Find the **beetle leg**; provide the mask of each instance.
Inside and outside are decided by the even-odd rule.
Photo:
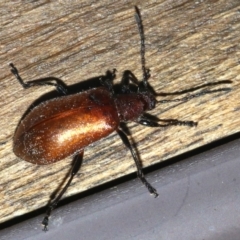
[[[139,84],[139,82],[135,75],[129,70],[125,70],[127,71],[124,71],[121,81],[122,90],[121,88],[122,93],[129,93],[131,92],[129,87],[130,81],[138,86]]]
[[[75,156],[73,160],[73,165],[71,169],[67,178],[70,177],[69,178],[66,184],[63,188],[55,198],[50,204],[47,209],[46,214],[42,222],[43,226],[43,231],[47,231],[48,229],[49,218],[52,212],[56,207],[61,198],[66,191],[67,189],[70,185],[72,181],[74,176],[76,175],[80,168],[82,163],[84,150],[76,155]]]
[[[113,80],[115,79],[116,75],[117,74],[115,74],[117,70],[115,69],[111,70],[113,71],[108,70],[106,73],[106,76],[103,76],[99,78],[101,84],[109,90],[112,95],[114,95],[113,84]]]
[[[18,81],[24,89],[26,89],[35,86],[39,86],[48,85],[56,87],[56,90],[60,93],[64,95],[65,95],[69,92],[68,91],[66,87],[63,82],[59,79],[54,77],[50,77],[46,78],[38,79],[32,81],[24,82],[20,75],[19,74],[17,69],[11,62],[9,65],[11,69],[11,71],[15,76]],[[56,83],[49,82],[52,80],[56,81]]]
[[[158,194],[155,188],[151,186],[151,185],[146,179],[142,171],[142,168],[141,163],[137,155],[129,141],[126,135],[122,130],[118,129],[117,128],[117,132],[125,145],[130,151],[135,162],[135,164],[137,168],[137,174],[139,178],[146,187],[150,193],[151,194],[153,194],[155,198],[158,197]]]
[[[122,93],[131,93],[130,86],[130,81],[135,84],[138,88],[137,92],[142,92],[146,91],[145,83],[143,81],[139,81],[136,77],[130,70],[126,70],[125,72],[124,70],[123,76],[121,82],[122,90],[121,88]],[[150,69],[145,69],[146,73],[144,74],[148,77],[146,78],[147,80],[150,76]]]
[[[187,126],[192,127],[197,126],[197,122],[191,121],[182,121],[175,119],[150,119],[149,117],[145,116],[141,116],[136,122],[142,125],[150,127],[160,127],[177,126],[175,125],[182,126]],[[166,124],[159,124],[159,122],[162,122]]]

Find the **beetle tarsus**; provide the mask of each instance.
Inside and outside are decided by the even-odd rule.
[[[155,120],[150,119],[150,117],[154,117],[150,115],[148,116],[141,116],[136,122],[142,125],[150,127],[160,127],[177,126],[187,126],[192,127],[197,126],[198,123],[193,121],[182,121],[175,119],[159,119],[155,118]],[[166,124],[161,124],[158,122],[163,122]]]
[[[49,217],[47,216],[45,216],[42,222],[43,227],[43,231],[46,232],[48,231],[48,227]]]

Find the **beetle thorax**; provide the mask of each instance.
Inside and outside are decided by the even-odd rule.
[[[133,93],[117,95],[115,99],[115,103],[117,108],[119,118],[121,122],[134,121],[138,119],[145,111],[153,109],[155,106],[155,101],[156,103],[155,97],[151,94],[147,92],[145,93]]]

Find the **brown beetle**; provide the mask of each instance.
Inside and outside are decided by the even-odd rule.
[[[145,66],[145,49],[143,28],[139,10],[135,7],[136,12],[135,16],[137,22],[141,40],[141,59],[143,75],[142,81],[138,81],[131,71],[125,71],[122,78],[122,86],[120,94],[115,94],[112,81],[115,79],[115,69],[104,77],[99,78],[100,82],[104,86],[75,94],[68,95],[68,90],[61,82],[53,83],[47,79],[43,79],[39,82],[34,81],[24,82],[20,76],[17,70],[11,62],[10,69],[24,89],[34,86],[45,85],[55,86],[58,92],[63,96],[46,101],[33,108],[21,121],[16,130],[13,141],[13,152],[20,158],[32,163],[40,165],[53,163],[72,155],[74,156],[74,162],[70,174],[68,182],[49,206],[43,222],[45,232],[48,227],[49,216],[70,184],[74,176],[79,170],[83,156],[84,148],[96,141],[107,136],[116,130],[123,142],[129,149],[136,164],[138,176],[150,193],[157,197],[157,191],[148,183],[143,174],[140,161],[137,156],[125,133],[120,127],[120,122],[134,121],[145,126],[154,127],[166,127],[172,125],[186,125],[191,127],[198,125],[194,121],[187,121],[154,119],[148,115],[144,115],[145,111],[151,110],[155,107],[156,103],[187,101],[195,97],[215,92],[224,91],[229,91],[229,88],[224,88],[212,90],[205,90],[189,96],[178,99],[156,101],[156,95],[149,89],[148,80],[150,76],[149,71]],[[130,81],[137,86],[137,91],[133,92],[130,87]],[[218,83],[229,83],[232,81],[222,81]],[[215,83],[207,85],[217,85]],[[199,87],[192,90],[200,89]]]

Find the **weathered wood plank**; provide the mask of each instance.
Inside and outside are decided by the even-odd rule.
[[[144,166],[151,165],[240,131],[240,57],[239,53],[240,31],[240,0],[198,1],[167,0],[157,1],[73,1],[39,1],[13,1],[0,3],[0,18],[1,22],[0,45],[0,86],[1,90],[0,101],[1,108],[0,133],[0,159],[1,193],[0,202],[1,208],[0,223],[43,206],[48,202],[51,193],[56,189],[70,168],[71,158],[53,165],[39,167],[16,158],[12,151],[12,138],[16,127],[23,114],[34,101],[53,89],[49,87],[39,87],[23,90],[9,71],[8,63],[13,62],[18,68],[23,78],[29,80],[50,76],[61,78],[68,86],[101,75],[109,69],[117,68],[119,80],[124,70],[129,69],[141,78],[141,71],[139,49],[139,36],[134,17],[134,4],[140,7],[144,25],[146,40],[146,61],[152,75],[150,83],[157,92],[170,92],[179,91],[211,82],[223,80],[233,80],[232,92],[209,95],[194,99],[184,104],[167,104],[158,106],[152,113],[161,118],[177,118],[181,120],[192,120],[200,123],[197,128],[173,127],[165,129],[150,129],[130,123],[132,136],[140,154]],[[134,164],[130,154],[125,148],[116,133],[86,149],[81,172],[76,178],[65,196],[69,196],[135,171]]]

